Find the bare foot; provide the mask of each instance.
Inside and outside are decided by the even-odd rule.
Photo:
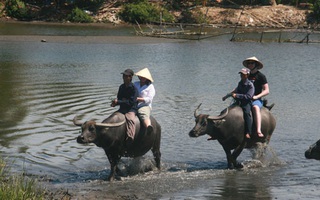
[[[264,137],[265,136],[261,133],[258,133],[259,138],[260,137]]]
[[[245,136],[247,139],[250,139],[250,134],[247,133]]]

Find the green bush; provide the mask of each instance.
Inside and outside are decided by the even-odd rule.
[[[315,0],[311,9],[312,9],[312,12],[308,15],[307,19],[307,22],[310,24],[319,23],[320,21],[320,0]]]
[[[93,20],[91,16],[90,16],[82,10],[77,7],[72,10],[71,14],[68,15],[68,20],[72,22],[85,23],[89,23],[93,22]]]
[[[8,16],[22,20],[31,19],[32,17],[29,12],[29,10],[26,6],[25,3],[19,0],[6,0],[5,5],[5,10]]]
[[[181,12],[181,18],[179,19],[179,23],[192,23],[196,24],[207,23],[206,18],[205,20],[205,15],[199,10],[201,9],[196,9],[192,12],[189,10],[185,10]]]
[[[119,12],[119,16],[125,21],[131,23],[136,23],[136,22],[140,23],[155,22],[159,22],[160,20],[160,13],[162,13],[162,22],[172,22],[174,21],[174,17],[165,9],[160,7],[157,7],[146,0],[138,0],[132,3],[126,4],[125,4],[121,11]]]

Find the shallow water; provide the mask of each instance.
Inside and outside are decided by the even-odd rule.
[[[62,186],[83,195],[93,190],[99,190],[118,195],[130,193],[141,199],[236,199],[240,197],[244,199],[314,199],[318,197],[317,191],[320,183],[319,161],[305,159],[304,151],[319,138],[319,116],[317,107],[319,95],[319,54],[320,46],[318,44],[230,42],[231,34],[199,41],[173,40],[134,43],[130,42],[113,43],[103,42],[83,43],[79,41],[68,42],[12,41],[0,41],[0,114],[0,143],[2,156],[14,161],[12,165],[14,171],[24,171],[31,176],[42,177],[57,187]],[[108,105],[115,96],[122,79],[120,73],[128,67],[136,71],[145,67],[149,67],[155,81],[156,94],[153,114],[162,127],[162,170],[143,173],[138,172],[152,166],[152,157],[150,152],[139,161],[123,158],[122,168],[129,175],[111,184],[105,181],[110,171],[110,167],[103,150],[93,145],[81,145],[76,143],[80,128],[73,125],[72,118],[78,114],[83,121],[91,119],[101,121],[116,110]],[[207,137],[189,138],[188,133],[194,125],[193,111],[202,102],[200,112],[217,116],[230,102],[222,102],[221,97],[234,88],[239,80],[238,70],[242,68],[242,59],[256,55],[266,65],[261,71],[267,75],[271,92],[268,98],[269,102],[277,104],[272,111],[277,121],[277,126],[265,156],[261,161],[254,160],[250,151],[244,150],[238,160],[245,163],[245,170],[226,170],[226,158],[223,150],[217,141],[206,141]],[[97,34],[95,29],[80,30],[77,28],[68,35],[87,35],[91,40]],[[60,35],[61,29],[49,26],[49,33],[42,32],[40,36],[53,34]],[[125,41],[133,36],[126,34],[118,36]],[[31,28],[21,26],[20,31]],[[30,27],[36,30],[40,28]]]

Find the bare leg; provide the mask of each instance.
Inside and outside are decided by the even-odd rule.
[[[253,106],[253,112],[254,114],[256,127],[257,131],[257,135],[260,137],[264,137],[264,136],[261,131],[261,115],[260,108],[257,106]]]

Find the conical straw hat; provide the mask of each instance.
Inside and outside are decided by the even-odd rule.
[[[146,78],[147,79],[151,81],[152,83],[154,81],[149,70],[147,69],[149,68],[145,68],[141,70],[136,73],[135,75]]]
[[[247,64],[248,61],[255,61],[257,63],[257,67],[258,69],[262,69],[263,67],[263,65],[261,61],[260,61],[255,57],[252,57],[248,58],[243,61],[243,65],[246,67],[248,67]]]

